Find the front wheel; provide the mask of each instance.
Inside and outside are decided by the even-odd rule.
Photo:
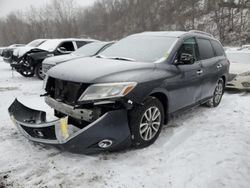
[[[31,66],[29,62],[24,59],[22,60],[21,60],[20,64],[22,65],[21,68],[18,68],[17,72],[19,72],[22,76],[27,77],[33,77],[35,73],[34,70],[33,66]]]
[[[147,147],[148,146],[154,143],[155,141],[158,137],[161,131],[164,120],[164,109],[161,102],[156,98],[154,97],[148,97],[143,104],[136,107],[132,110],[130,111],[129,115],[129,119],[130,127],[132,135],[133,145],[139,148]]]
[[[225,84],[224,80],[222,78],[217,82],[216,87],[214,93],[213,98],[210,99],[206,104],[206,106],[211,107],[216,107],[220,104],[223,94],[224,94]]]

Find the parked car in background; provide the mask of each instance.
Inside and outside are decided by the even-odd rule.
[[[25,46],[25,44],[15,44],[11,45],[6,48],[2,49],[2,51],[1,55],[3,58],[4,62],[9,63],[11,62],[11,58],[14,50],[15,49],[19,47]]]
[[[61,55],[69,54],[76,50],[77,49],[87,44],[95,41],[96,40],[88,39],[79,39],[70,38],[66,39],[51,39],[46,41],[38,47],[25,52],[25,53],[18,54],[18,56],[14,57],[15,60],[11,65],[15,70],[25,77],[33,77],[35,74],[39,79],[43,79],[42,64],[43,60],[49,57],[51,57]]]
[[[30,45],[22,46],[24,47],[14,49],[11,61],[11,65],[13,62],[17,62],[19,60],[19,56],[20,57],[24,56],[22,55],[29,51],[35,48],[39,48],[40,44],[41,45],[48,40],[50,39],[36,39],[36,40],[29,44]]]
[[[140,148],[148,146],[155,142],[161,131],[162,125],[168,122],[169,117],[180,113],[197,105],[205,104],[210,107],[217,107],[220,103],[224,92],[224,88],[228,78],[229,62],[219,41],[207,33],[196,31],[189,32],[147,32],[129,36],[117,42],[96,56],[72,60],[61,64],[49,70],[45,82],[45,102],[54,109],[55,115],[60,119],[47,123],[45,112],[29,109],[16,100],[9,108],[10,115],[15,124],[25,137],[36,142],[52,145],[79,153],[94,153],[104,151],[112,151],[124,148],[132,145]]]
[[[250,50],[250,45],[244,45],[243,44],[242,49],[246,50]]]
[[[113,44],[115,42],[92,42],[94,43],[87,44],[82,47],[78,49],[74,52],[70,54],[52,57],[46,58],[42,63],[42,70],[44,75],[46,74],[49,69],[61,63],[71,60],[85,57],[89,57],[94,56],[98,54]]]
[[[227,88],[232,88],[242,90],[250,90],[250,50],[239,50],[235,51],[227,51],[227,56],[229,59],[231,63],[230,68],[230,73],[229,80],[227,84]]]
[[[223,48],[225,49],[224,50],[225,52],[233,50],[233,51],[238,50],[242,49],[240,48],[242,47],[231,47],[227,46]]]

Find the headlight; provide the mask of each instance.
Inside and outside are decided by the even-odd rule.
[[[246,72],[245,72],[241,74],[238,75],[240,76],[250,76],[250,71]]]
[[[107,99],[111,98],[122,97],[126,95],[133,90],[137,83],[133,82],[126,82],[122,83],[114,83],[100,84],[96,84],[89,86],[79,99],[79,101],[86,101],[102,99]]]

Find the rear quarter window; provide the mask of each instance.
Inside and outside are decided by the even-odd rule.
[[[88,44],[88,42],[82,41],[75,41],[77,46],[77,48],[79,48],[87,44]]]
[[[224,56],[224,52],[223,48],[219,42],[215,41],[212,40],[211,42],[215,52],[216,57],[217,56]]]
[[[215,56],[214,51],[214,50],[210,41],[211,40],[198,38],[197,40],[199,49],[200,56],[201,60],[204,60],[212,58]]]

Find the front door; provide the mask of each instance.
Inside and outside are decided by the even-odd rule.
[[[165,85],[169,93],[170,102],[169,102],[171,113],[179,110],[194,104],[200,100],[201,100],[202,85],[203,73],[201,62],[199,61],[198,54],[198,47],[195,38],[190,38],[185,40],[179,49],[177,53],[174,61],[171,67],[172,71],[173,69],[174,75],[170,78],[166,79]],[[182,63],[181,57],[183,54],[188,55],[193,58],[193,62],[189,63]]]

